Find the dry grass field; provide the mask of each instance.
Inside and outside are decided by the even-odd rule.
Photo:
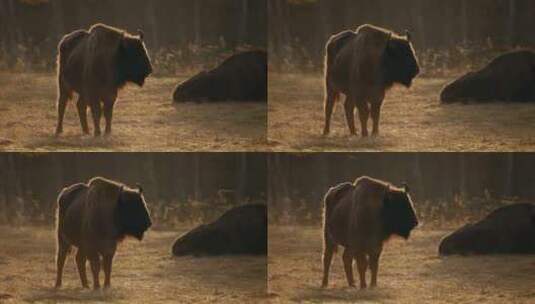
[[[332,121],[331,134],[325,138],[321,134],[324,122],[323,105],[323,82],[320,74],[292,74],[270,73],[269,80],[268,137],[274,151],[419,151],[535,151],[535,104],[513,104],[501,103],[440,105],[439,100],[439,93],[442,87],[454,78],[417,78],[409,90],[401,87],[394,87],[387,95],[382,108],[379,137],[362,138],[349,135],[343,109],[343,100],[337,104]],[[360,133],[360,124],[357,119],[357,129]]]
[[[142,242],[131,239],[125,240],[120,246],[113,267],[111,286],[110,290],[99,290],[95,291],[81,288],[74,261],[74,253],[69,257],[65,267],[63,287],[57,291],[53,287],[55,276],[55,243],[52,229],[29,227],[15,229],[4,225],[0,230],[0,303],[43,302],[49,303],[64,302],[72,303],[85,302],[134,303],[239,303],[262,302],[266,301],[266,258],[255,256],[234,256],[192,258],[194,257],[175,258],[170,255],[170,247],[174,239],[186,230],[168,231],[149,231]],[[87,264],[88,277],[91,283],[90,268]],[[103,273],[101,273],[101,285],[103,281]]]
[[[269,274],[268,290],[273,303],[295,302],[300,303],[480,303],[533,303],[535,292],[532,285],[535,280],[535,256],[494,256],[464,257],[456,256],[441,258],[437,255],[437,247],[440,240],[450,230],[417,229],[407,242],[400,239],[392,239],[386,244],[380,262],[377,288],[362,290],[347,287],[341,259],[341,249],[333,259],[330,278],[330,286],[325,289],[320,288],[322,272],[321,257],[322,249],[321,230],[317,228],[298,226],[270,226],[268,270]],[[355,265],[354,270],[358,287],[358,277]]]
[[[187,77],[149,77],[144,87],[140,88],[130,84],[121,91],[115,107],[112,136],[97,138],[82,135],[74,99],[67,107],[63,134],[59,137],[54,136],[56,120],[56,86],[55,73],[16,73],[0,72],[0,150],[17,151],[23,150],[40,151],[220,151],[249,151],[266,150],[266,105],[261,103],[234,102],[173,104],[171,97],[175,85]],[[89,116],[89,124],[92,131],[91,115]]]

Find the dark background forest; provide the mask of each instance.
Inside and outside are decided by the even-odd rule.
[[[268,32],[269,51],[271,55],[270,64],[287,68],[294,66],[317,70],[322,68],[322,59],[324,46],[329,36],[345,29],[356,29],[360,24],[368,23],[387,28],[402,34],[406,29],[411,31],[415,48],[425,72],[430,69],[453,68],[468,64],[477,64],[500,51],[520,46],[533,46],[535,43],[534,26],[535,1],[529,0],[391,0],[272,0],[267,2],[269,19]]]
[[[269,155],[268,162],[269,174],[268,195],[271,220],[321,224],[321,217],[323,196],[330,187],[342,182],[353,182],[358,176],[366,175],[386,181],[398,186],[405,182],[409,185],[411,195],[418,213],[424,220],[444,222],[461,220],[466,217],[479,216],[499,206],[516,201],[535,201],[535,176],[533,170],[535,166],[535,154],[525,153],[337,153],[294,154],[278,153]]]
[[[63,187],[80,182],[86,182],[94,176],[101,176],[122,182],[134,188],[138,183],[142,186],[146,200],[153,217],[158,225],[210,220],[220,215],[223,211],[240,204],[255,202],[266,203],[266,155],[261,153],[0,153],[0,223],[49,223],[53,222],[57,196]]]
[[[100,22],[125,29],[135,34],[139,28],[145,32],[145,43],[156,67],[155,73],[173,72],[177,69],[191,66],[211,64],[239,48],[266,47],[266,0],[147,0],[1,0],[0,5],[0,68],[37,69],[51,69],[55,66],[56,46],[63,35],[77,29],[86,28],[95,23]]]

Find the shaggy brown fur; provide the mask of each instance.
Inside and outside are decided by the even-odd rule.
[[[475,223],[467,224],[448,235],[441,242],[439,248],[440,255],[446,255],[459,254],[464,255],[477,254],[535,254],[535,223],[532,216],[535,212],[535,204],[525,203],[517,203],[496,209],[483,219]]]
[[[384,241],[394,234],[408,239],[411,231],[418,223],[407,188],[399,189],[389,184],[363,175],[353,183],[344,183],[331,188],[326,194],[324,200],[324,242],[323,263],[324,269],[322,287],[328,286],[328,276],[333,255],[338,245],[345,247],[343,255],[344,268],[349,286],[354,286],[352,263],[356,258],[361,288],[367,288],[365,274],[369,265],[372,274],[371,281],[371,287],[376,286],[379,258],[382,251]]]
[[[325,68],[325,123],[323,134],[327,135],[330,131],[330,122],[335,102],[342,92],[346,97],[344,107],[350,134],[356,135],[354,116],[355,107],[358,109],[362,136],[368,136],[367,123],[370,112],[373,122],[373,134],[377,135],[379,131],[379,123],[380,109],[386,92],[393,84],[399,83],[409,88],[413,79],[420,71],[408,33],[404,38],[384,29],[366,24],[361,26],[355,31],[344,31],[330,37],[326,45]]]
[[[141,241],[144,233],[152,224],[141,190],[130,189],[119,183],[99,177],[95,177],[86,184],[80,183],[64,188],[58,196],[57,223],[57,271],[56,288],[61,287],[63,269],[66,258],[73,245],[77,248],[76,262],[81,281],[83,287],[88,287],[86,272],[86,260],[89,259],[93,276],[94,289],[100,288],[99,277],[102,256],[102,264],[105,275],[105,287],[110,287],[112,261],[119,241],[123,240],[127,236],[133,236]]]
[[[63,119],[67,103],[75,92],[79,95],[77,105],[82,131],[87,134],[89,133],[87,121],[87,107],[90,107],[93,118],[95,136],[101,135],[100,124],[101,112],[104,112],[106,124],[106,134],[111,133],[111,125],[114,105],[119,91],[127,82],[133,82],[140,86],[144,84],[145,79],[152,71],[150,60],[142,40],[143,35],[140,31],[139,36],[133,36],[121,30],[102,24],[95,24],[88,31],[80,30],[70,33],[63,37],[58,46],[58,100],[57,104],[58,112],[58,118],[56,130],[57,135],[63,132]]]
[[[231,255],[240,254],[252,254],[267,255],[267,209],[265,204],[250,204],[236,207],[227,211],[215,221],[207,224],[200,225],[181,236],[174,243],[172,249],[172,254],[178,256],[193,255],[197,256],[204,255],[220,255],[227,254]]]
[[[487,65],[479,70],[469,72],[444,87],[441,93],[440,97],[442,103],[465,102],[479,102],[498,101],[521,102],[535,102],[535,52],[528,50],[519,50],[503,54],[495,58]]]

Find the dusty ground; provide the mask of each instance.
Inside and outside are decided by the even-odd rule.
[[[319,228],[292,226],[280,227],[270,226],[268,270],[269,274],[269,292],[273,303],[297,302],[302,303],[345,303],[525,303],[533,303],[535,296],[533,285],[535,278],[535,256],[515,256],[453,257],[441,258],[437,256],[437,247],[442,236],[449,232],[445,230],[416,230],[408,242],[398,239],[392,239],[385,247],[379,266],[378,285],[376,289],[359,290],[347,287],[341,259],[341,249],[333,259],[330,278],[330,286],[325,289],[320,288],[322,275],[321,256],[322,251],[321,232]]]
[[[170,247],[173,241],[184,229],[171,232],[149,231],[142,242],[128,239],[120,246],[113,267],[111,289],[97,291],[82,289],[77,275],[73,254],[68,258],[65,268],[63,286],[58,292],[52,288],[55,278],[55,247],[52,229],[34,228],[24,228],[16,229],[4,226],[0,230],[0,303],[39,302],[103,302],[126,303],[233,303],[257,301],[261,302],[266,300],[266,258],[255,256],[204,258],[173,258],[170,254]],[[87,269],[90,282],[92,283],[89,264]],[[104,276],[101,272],[101,284]]]
[[[66,113],[63,135],[58,138],[54,136],[56,121],[56,90],[55,73],[14,73],[0,72],[0,150],[16,150],[53,151],[61,150],[124,151],[248,151],[265,150],[266,142],[266,105],[257,103],[232,102],[220,103],[194,103],[172,104],[171,95],[175,85],[186,77],[149,77],[144,87],[140,88],[134,85],[129,85],[121,91],[114,112],[113,133],[109,138],[93,138],[93,136],[82,136],[75,104],[75,100],[69,103]],[[91,115],[89,116],[89,124],[92,131]]]
[[[395,87],[388,93],[382,108],[380,128],[381,135],[376,138],[349,137],[342,102],[338,102],[333,116],[330,135],[326,137],[321,136],[324,122],[323,105],[323,82],[320,74],[285,74],[269,73],[268,137],[275,151],[299,150],[312,151],[477,151],[535,151],[535,104],[517,104],[493,103],[474,105],[439,105],[439,93],[442,86],[454,78],[417,78],[410,90],[400,87]],[[357,128],[360,133],[360,124],[357,119]]]

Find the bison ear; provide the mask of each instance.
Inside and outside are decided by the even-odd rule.
[[[408,185],[406,185],[408,184],[404,182],[403,184],[402,182],[404,192],[409,193],[410,190]]]
[[[412,39],[410,31],[407,29],[405,31],[405,36],[408,41],[411,42]]]
[[[139,39],[143,41],[144,37],[144,32],[140,29],[138,29],[137,32],[138,33]]]
[[[138,191],[141,195],[143,192],[143,190],[140,184],[139,183],[137,184],[136,185],[138,189]]]

